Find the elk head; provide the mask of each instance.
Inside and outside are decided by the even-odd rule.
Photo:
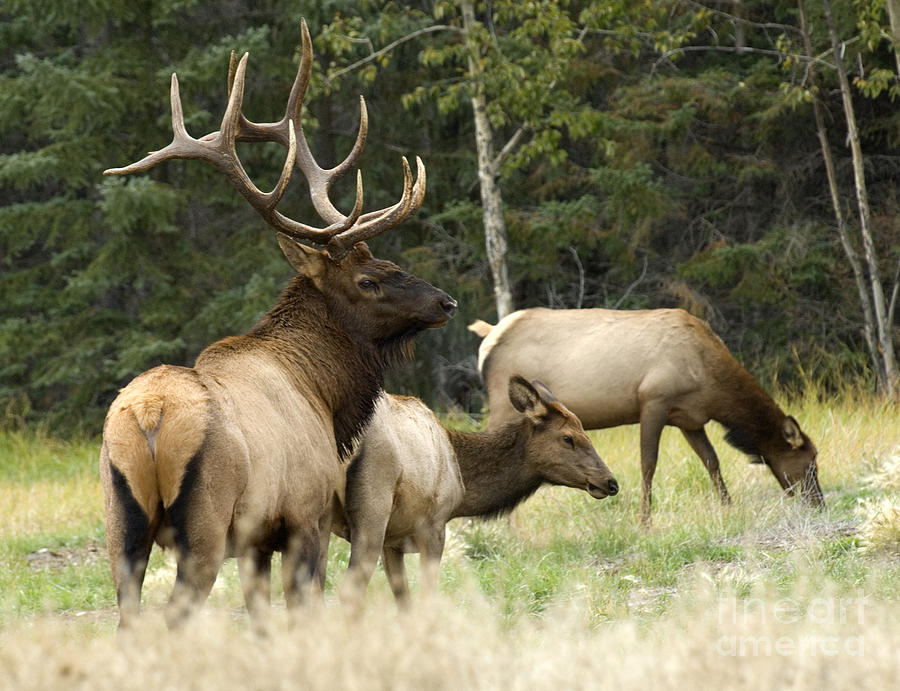
[[[366,244],[361,241],[339,259],[335,259],[326,251],[320,251],[300,244],[280,233],[278,239],[283,252],[299,276],[309,281],[322,296],[329,312],[350,336],[360,341],[373,342],[380,345],[410,343],[413,336],[423,329],[441,327],[454,314],[457,302],[443,291],[404,271],[394,263],[373,257]]]
[[[817,473],[817,449],[810,439],[800,428],[796,420],[790,416],[785,416],[781,423],[780,434],[760,444],[761,457],[773,473],[784,490],[793,495],[799,487],[802,498],[812,505],[823,508],[825,504]]]
[[[299,274],[310,278],[328,298],[337,303],[370,305],[371,325],[381,324],[376,315],[388,316],[391,311],[409,316],[378,334],[392,338],[403,332],[443,325],[457,308],[454,299],[389,262],[372,258],[364,241],[401,223],[419,208],[424,198],[426,181],[424,163],[417,157],[417,175],[414,185],[408,161],[403,157],[404,186],[401,198],[394,206],[362,214],[363,194],[361,173],[357,171],[356,204],[347,216],[336,209],[328,196],[333,183],[353,167],[362,150],[369,127],[365,102],[360,96],[360,126],[355,144],[345,160],[327,171],[317,164],[303,135],[300,113],[312,66],[312,45],[305,19],[301,21],[302,47],[300,64],[282,120],[274,123],[252,123],[241,112],[248,53],[238,61],[232,52],[228,81],[228,104],[219,130],[196,139],[186,133],[177,77],[172,75],[170,96],[174,136],[171,144],[126,167],[105,170],[105,174],[120,175],[144,171],[167,159],[202,159],[217,167],[271,227],[278,231],[280,247]],[[288,150],[279,181],[271,192],[262,193],[245,172],[235,148],[238,141],[276,142]],[[311,202],[327,226],[320,229],[285,217],[276,208],[286,189],[295,164],[308,182]],[[343,280],[325,281],[337,272],[343,272]],[[297,243],[311,243],[324,249],[306,248]]]
[[[534,467],[545,481],[584,490],[598,499],[617,494],[619,487],[611,472],[596,452],[579,419],[560,402],[554,396],[547,387],[537,380],[529,381],[519,376],[512,376],[509,382],[509,398],[516,410],[523,414],[532,427],[532,435],[528,442],[527,462]]]

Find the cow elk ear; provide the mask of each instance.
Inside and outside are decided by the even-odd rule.
[[[325,252],[300,244],[286,235],[279,233],[277,237],[279,245],[292,267],[300,274],[305,275],[311,278],[320,275],[324,269],[323,259],[327,256]]]
[[[540,382],[531,382],[519,376],[512,376],[509,382],[509,398],[515,409],[524,415],[535,424],[540,424],[548,414],[549,410],[539,388],[546,389]]]
[[[792,417],[786,416],[782,424],[782,432],[784,440],[794,449],[798,449],[802,447],[804,443],[803,437],[798,422]]]

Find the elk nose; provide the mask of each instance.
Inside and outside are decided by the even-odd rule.
[[[619,490],[619,485],[615,479],[610,479],[607,486],[608,493],[611,497],[617,494]]]
[[[448,317],[452,317],[454,315],[458,305],[457,301],[450,296],[445,294],[441,301],[441,306],[443,310]]]

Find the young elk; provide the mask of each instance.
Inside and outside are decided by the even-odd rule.
[[[651,486],[657,463],[659,441],[664,425],[676,426],[705,465],[723,504],[729,501],[718,458],[703,428],[711,418],[729,429],[725,439],[740,450],[766,463],[786,492],[798,490],[809,503],[822,507],[824,501],[817,474],[817,449],[793,417],[787,416],[751,375],[737,361],[707,323],[679,309],[621,311],[602,309],[556,310],[537,308],[513,312],[494,326],[478,320],[468,327],[484,339],[479,347],[479,368],[488,394],[490,410],[489,428],[515,416],[502,391],[511,372],[543,379],[589,430],[639,422],[642,477],[641,519],[646,524],[650,522]]]
[[[618,483],[594,449],[579,420],[541,383],[515,376],[508,380],[508,398],[519,416],[493,432],[463,433],[446,428],[419,399],[385,394],[378,401],[374,415],[347,472],[347,486],[344,516],[333,523],[334,533],[351,541],[350,565],[341,589],[348,600],[360,604],[380,553],[390,585],[399,604],[406,604],[409,593],[404,567],[404,552],[421,552],[421,580],[423,592],[434,592],[444,544],[446,522],[455,517],[472,516],[489,517],[509,511],[546,483],[582,489],[598,499],[618,493]]]
[[[113,175],[143,171],[169,158],[197,158],[214,164],[279,233],[279,245],[297,273],[274,307],[245,334],[226,338],[205,348],[192,367],[159,366],[135,378],[112,403],[105,422],[99,469],[105,494],[107,542],[120,612],[120,626],[129,624],[139,613],[141,587],[153,543],[177,549],[177,577],[167,613],[170,624],[180,621],[190,606],[205,601],[225,557],[237,555],[246,604],[256,614],[269,600],[270,563],[273,552],[282,551],[284,591],[288,607],[296,605],[321,574],[321,544],[327,543],[333,499],[343,493],[342,457],[370,417],[388,364],[411,354],[413,337],[421,330],[443,326],[456,310],[456,302],[442,291],[371,254],[363,241],[399,224],[420,206],[425,190],[425,171],[420,159],[415,186],[404,158],[405,184],[401,200],[391,207],[362,215],[362,182],[358,174],[355,210],[344,217],[327,198],[333,180],[354,166],[366,136],[367,118],[363,102],[358,140],[345,162],[327,171],[315,163],[301,131],[300,111],[311,68],[311,40],[303,22],[301,62],[283,120],[262,125],[248,121],[241,113],[247,55],[236,66],[233,54],[229,100],[220,130],[197,140],[185,132],[176,76],[172,76],[173,143],[128,167],[105,171]],[[249,179],[237,157],[235,141],[276,141],[289,149],[281,177],[274,191],[264,195]],[[296,163],[308,181],[314,206],[329,226],[320,230],[285,217],[275,210]],[[323,250],[306,247],[299,241],[323,245]]]

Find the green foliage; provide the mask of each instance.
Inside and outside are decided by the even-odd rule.
[[[752,372],[793,386],[812,375],[839,389],[841,378],[868,379],[855,290],[835,233],[810,108],[818,97],[832,123],[842,121],[832,73],[819,66],[820,93],[806,83],[793,3],[748,4],[747,52],[712,51],[734,40],[734,21],[695,3],[609,0],[476,3],[475,54],[467,48],[457,1],[410,4],[377,0],[227,4],[198,0],[168,0],[147,5],[105,0],[84,3],[7,1],[0,8],[0,405],[9,420],[42,421],[57,431],[98,433],[109,401],[132,376],[158,363],[188,364],[212,340],[247,329],[274,302],[290,274],[268,229],[216,172],[196,162],[174,162],[126,180],[102,178],[102,170],[136,160],[172,137],[167,96],[171,72],[178,72],[188,131],[197,136],[218,128],[225,103],[225,77],[230,50],[251,52],[244,112],[253,120],[279,118],[296,68],[301,15],[309,22],[317,54],[302,124],[323,166],[342,160],[356,135],[358,93],[365,94],[371,128],[362,162],[367,209],[391,205],[401,193],[400,155],[422,155],[428,167],[428,196],[416,219],[372,242],[374,250],[446,289],[460,301],[461,314],[444,329],[422,335],[416,360],[390,377],[390,388],[423,396],[432,404],[479,411],[484,403],[476,367],[477,339],[464,328],[474,318],[492,319],[493,299],[484,247],[470,99],[474,86],[484,88],[499,150],[517,131],[524,134],[501,166],[516,306],[685,307],[706,317]],[[900,240],[895,187],[900,120],[895,107],[898,84],[883,1],[832,4],[854,73],[871,200],[885,275],[892,275]],[[240,158],[262,189],[276,181],[285,154],[278,146],[245,143]],[[295,183],[280,207],[288,216],[316,223],[302,182]],[[818,1],[806,3],[816,52],[826,60],[830,49]],[[342,181],[333,192],[340,209],[352,206],[353,181]],[[833,150],[844,156],[842,130],[832,126]],[[853,186],[848,165],[838,158],[843,185]],[[469,57],[476,61],[478,81],[470,79]]]

